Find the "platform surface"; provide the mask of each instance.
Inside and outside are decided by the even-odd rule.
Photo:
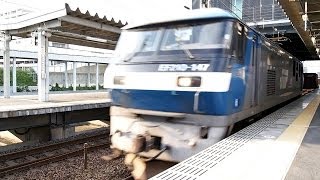
[[[319,107],[320,97],[317,90],[298,99],[240,131],[217,143],[195,155],[151,178],[155,180],[169,180],[178,179],[182,180],[189,179],[203,179],[236,180],[240,179],[251,180],[261,179],[270,180],[280,180],[284,179],[289,180],[294,179],[320,179],[320,127],[320,109]]]
[[[91,92],[77,93],[73,93],[49,94],[49,102],[38,102],[38,95],[26,95],[12,96],[8,99],[1,97],[0,100],[0,118],[4,118],[20,116],[32,115],[36,115],[40,114],[60,112],[76,110],[97,108],[110,107],[110,100],[107,91],[103,91],[101,92]]]
[[[300,147],[288,172],[285,179],[288,180],[299,180],[303,179],[304,180],[308,179],[313,180],[319,180],[320,178],[320,107],[318,106],[317,110],[313,118],[305,136]]]

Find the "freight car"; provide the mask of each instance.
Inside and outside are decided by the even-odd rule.
[[[317,89],[319,87],[318,84],[318,77],[317,73],[304,73],[303,76],[304,77],[303,82],[303,89]]]

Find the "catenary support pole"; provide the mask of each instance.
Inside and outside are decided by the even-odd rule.
[[[87,86],[90,87],[90,80],[91,82],[90,75],[91,75],[90,72],[90,63],[88,63],[88,66],[87,70],[88,68],[87,81]]]
[[[2,32],[3,46],[3,62],[4,60],[3,69],[3,84],[4,98],[10,98],[10,47],[9,42],[10,44],[11,37],[7,31],[6,30],[3,34]]]
[[[49,69],[48,50],[48,38],[52,35],[49,33],[42,29],[38,29],[37,35],[38,39],[37,38],[38,54],[38,100],[42,102],[50,101],[49,100]]]
[[[73,91],[76,91],[77,81],[76,82],[77,78],[76,70],[77,66],[76,68],[77,65],[76,62],[73,62]]]
[[[12,75],[12,89],[13,87],[12,92],[15,93],[17,92],[17,85],[16,70],[16,58],[13,58],[13,62]]]
[[[99,65],[100,64],[96,63],[96,90],[99,90]]]
[[[65,87],[68,88],[69,87],[68,80],[68,63],[66,60],[65,65],[65,69],[64,73],[65,79]]]

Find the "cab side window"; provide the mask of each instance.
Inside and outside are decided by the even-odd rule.
[[[296,72],[295,73],[296,67],[296,63],[294,59],[293,62],[293,67],[292,71],[293,69],[292,73],[293,71],[293,76],[295,76]]]
[[[247,34],[248,29],[238,22],[235,22],[233,28],[233,38],[231,52],[232,57],[236,59],[237,63],[242,64],[244,64],[244,59],[246,46]]]

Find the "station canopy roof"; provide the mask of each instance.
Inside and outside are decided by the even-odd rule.
[[[49,9],[38,11],[14,18],[6,19],[2,19],[0,22],[0,31],[7,31],[10,35],[24,38],[31,37],[33,32],[35,32],[39,29],[44,29],[51,33],[51,37],[49,37],[49,41],[70,44],[114,50],[122,28],[122,27],[127,24],[119,19],[115,18],[111,15],[104,12],[103,7],[99,7],[92,8],[85,6],[80,7],[78,3],[64,3]]]
[[[316,48],[320,48],[320,35],[319,37],[320,29],[320,7],[319,0],[308,0],[307,2],[308,4],[306,8],[305,5],[306,0],[279,0],[279,2],[282,7],[285,11],[299,35],[303,41],[310,54],[311,55],[309,60],[319,60],[319,54],[316,49]],[[307,23],[307,27],[305,30],[305,23],[302,17],[303,13],[304,15],[307,9],[308,20]]]

